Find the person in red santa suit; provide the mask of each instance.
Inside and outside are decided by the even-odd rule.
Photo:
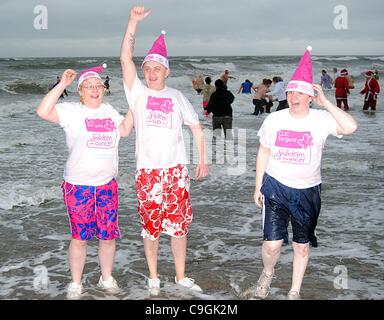
[[[367,71],[365,74],[366,79],[365,86],[360,92],[360,94],[365,94],[364,102],[363,111],[367,111],[370,107],[372,111],[376,111],[377,96],[380,91],[380,86],[378,82],[374,77],[374,72],[372,71]]]
[[[342,69],[340,72],[340,76],[339,76],[335,79],[334,86],[336,88],[335,92],[335,96],[337,105],[338,108],[342,109],[342,103],[344,106],[344,110],[347,111],[349,110],[348,102],[349,88],[349,83],[347,77],[346,79],[346,75],[348,75],[348,71],[346,69]]]

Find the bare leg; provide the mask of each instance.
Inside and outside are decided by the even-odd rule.
[[[87,249],[87,241],[83,240],[72,239],[70,244],[69,247],[68,253],[69,259],[69,264],[72,278],[72,282],[73,281],[79,284],[81,283],[82,275],[86,259]]]
[[[309,245],[308,243],[304,244],[293,242],[294,257],[293,260],[293,271],[291,291],[296,291],[299,293],[301,288],[302,282],[307,265],[309,258]]]
[[[278,260],[280,255],[280,251],[283,243],[283,240],[277,240],[275,241],[263,241],[262,252],[262,256],[264,268],[264,272],[268,275],[272,275],[274,272],[274,268]]]
[[[157,267],[157,259],[159,242],[159,238],[155,240],[150,240],[150,239],[146,237],[142,240],[144,241],[144,246],[146,258],[149,270],[149,278],[152,279],[158,278]]]
[[[243,293],[243,297],[247,299],[257,296],[264,299],[268,296],[270,288],[274,273],[274,268],[278,260],[280,253],[281,247],[283,243],[283,240],[277,240],[275,241],[264,241],[262,246],[263,270],[258,280],[257,284],[249,288]]]
[[[116,244],[115,239],[111,240],[99,240],[99,260],[102,276],[103,281],[107,281],[109,277],[112,273],[115,255],[115,250]]]
[[[186,236],[178,238],[174,237],[171,238],[171,245],[174,261],[176,273],[176,277],[178,281],[185,278],[185,267],[186,253],[187,241]]]

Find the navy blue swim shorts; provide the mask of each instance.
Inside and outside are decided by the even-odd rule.
[[[318,246],[315,230],[321,206],[321,184],[316,186],[304,189],[296,189],[284,185],[272,177],[265,173],[263,179],[263,183],[261,191],[264,197],[263,220],[263,226],[264,240],[270,241],[283,239],[285,244],[288,243],[288,230],[289,220],[291,220],[293,235],[293,242],[304,244],[309,242],[313,248]]]

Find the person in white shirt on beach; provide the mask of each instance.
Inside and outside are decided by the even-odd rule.
[[[115,239],[120,238],[120,230],[118,224],[118,185],[116,180],[118,172],[118,146],[120,138],[128,136],[133,126],[133,121],[130,113],[124,118],[110,105],[103,102],[105,87],[99,74],[102,69],[102,65],[81,71],[77,85],[77,89],[80,96],[80,102],[68,102],[56,104],[61,94],[76,78],[76,71],[69,69],[64,71],[61,80],[44,98],[36,109],[37,115],[44,120],[60,125],[64,130],[69,153],[64,172],[62,186],[63,197],[66,205],[70,223],[72,236],[68,254],[72,281],[69,285],[67,293],[67,299],[80,299],[83,290],[82,281],[82,276],[87,254],[87,241],[92,239],[94,235],[99,239],[99,258],[101,273],[98,286],[112,293],[118,292],[119,287],[112,275],[115,253]]]
[[[282,110],[283,109],[288,108],[287,100],[286,95],[285,88],[285,84],[282,78],[278,76],[274,76],[272,80],[274,84],[274,86],[272,90],[268,92],[267,93],[267,97],[268,95],[270,101],[273,101],[273,97],[276,97],[278,104],[276,111]]]
[[[357,129],[357,124],[351,115],[338,108],[327,99],[320,85],[313,84],[312,77],[312,69],[309,46],[302,58],[286,89],[289,108],[271,114],[264,121],[258,133],[260,137],[260,144],[256,162],[256,182],[254,196],[254,200],[257,206],[262,208],[263,218],[263,242],[262,251],[263,269],[256,285],[246,290],[243,295],[246,299],[256,296],[263,299],[268,295],[283,242],[288,243],[288,225],[290,219],[293,233],[292,243],[294,255],[293,260],[293,270],[291,287],[287,296],[290,301],[300,299],[300,291],[309,256],[309,243],[314,247],[318,245],[315,230],[321,206],[321,172],[320,172],[322,153],[327,137],[331,134],[340,138],[344,135],[352,134]],[[326,110],[309,108],[311,100]]]
[[[129,112],[133,116],[136,133],[136,189],[139,206],[138,211],[140,218],[145,253],[149,270],[148,285],[150,295],[158,295],[160,291],[160,282],[157,269],[157,259],[160,233],[165,233],[171,236],[171,247],[176,271],[175,280],[176,284],[197,291],[203,291],[193,280],[185,275],[185,265],[188,229],[193,217],[191,204],[189,196],[190,180],[186,165],[187,161],[181,125],[186,124],[192,131],[199,153],[199,162],[196,168],[195,179],[202,179],[208,175],[208,168],[206,155],[204,134],[196,113],[190,103],[180,91],[167,87],[165,81],[170,73],[168,57],[163,32],[154,43],[141,65],[146,85],[139,80],[133,58],[136,29],[138,22],[146,18],[151,12],[142,7],[133,7],[130,12],[128,24],[121,48],[121,62],[125,93],[130,108]]]

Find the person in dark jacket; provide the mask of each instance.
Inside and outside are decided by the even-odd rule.
[[[232,127],[232,109],[231,105],[235,98],[233,94],[229,91],[224,83],[221,79],[215,80],[216,91],[212,94],[207,106],[206,110],[207,114],[211,113],[213,114],[212,123],[214,135],[221,135],[221,129],[225,130],[224,131],[224,135],[226,139],[232,139],[232,135],[231,131]]]

